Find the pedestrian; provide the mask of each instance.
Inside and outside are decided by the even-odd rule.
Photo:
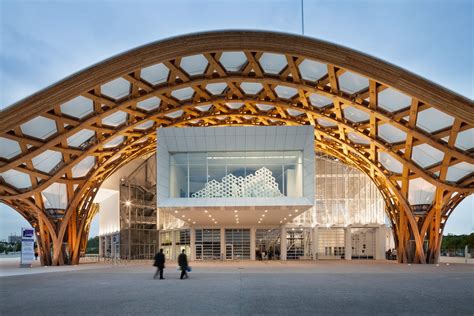
[[[35,258],[36,262],[38,259],[38,257],[39,255],[37,250],[36,249],[34,254]]]
[[[188,262],[187,257],[185,253],[185,249],[183,249],[181,254],[178,257],[178,263],[181,270],[181,274],[180,279],[187,278],[188,278],[187,269],[188,271]]]
[[[164,279],[163,275],[163,271],[165,267],[165,256],[163,252],[163,248],[158,251],[160,252],[156,254],[154,258],[154,266],[158,267],[157,268],[157,270],[154,276],[154,279],[156,279],[159,273],[159,278],[160,280]]]

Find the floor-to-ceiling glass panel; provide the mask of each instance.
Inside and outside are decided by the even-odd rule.
[[[375,259],[376,241],[376,228],[351,228],[352,259]]]
[[[345,232],[343,228],[318,228],[318,259],[343,259],[345,254],[345,246],[344,242]]]
[[[280,260],[280,239],[281,231],[280,227],[275,229],[256,229],[256,238],[255,245],[256,243],[255,256],[256,260]]]
[[[225,229],[225,239],[226,249],[225,258],[231,260],[250,259],[250,229]]]
[[[287,228],[287,260],[306,259],[312,259],[312,228]]]
[[[196,229],[196,260],[217,260],[221,258],[220,235],[220,229]]]

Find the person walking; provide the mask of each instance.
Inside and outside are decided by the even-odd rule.
[[[154,279],[156,279],[159,273],[159,278],[160,280],[164,279],[163,275],[163,271],[165,267],[165,256],[163,252],[163,248],[158,251],[160,252],[156,254],[154,258],[154,266],[158,267],[157,268],[156,273],[155,271]]]
[[[185,253],[185,249],[183,249],[181,254],[178,257],[178,263],[181,270],[181,274],[180,279],[188,278],[187,270],[188,268],[188,262],[187,257]]]

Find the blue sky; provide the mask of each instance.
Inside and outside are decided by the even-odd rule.
[[[75,72],[109,57],[143,44],[176,35],[207,30],[228,29],[256,29],[301,34],[301,15],[300,0],[274,1],[241,0],[233,1],[138,1],[43,1],[1,0],[0,5],[0,83],[0,108],[7,106]],[[317,1],[305,0],[305,35],[310,36],[346,46],[393,63],[472,99],[474,95],[473,86],[474,2],[469,0],[433,1],[410,0],[392,1],[377,0],[367,1]],[[448,221],[446,232],[467,233],[474,231],[474,198],[470,197],[463,202]],[[0,240],[13,232],[18,232],[22,224],[20,216],[4,205],[0,203]],[[96,223],[91,232],[98,231]]]

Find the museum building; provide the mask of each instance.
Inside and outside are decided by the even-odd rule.
[[[96,199],[100,206],[100,255],[105,257],[129,259],[151,258],[162,247],[168,259],[174,259],[184,249],[192,260],[241,260],[344,259],[384,259],[386,247],[393,247],[393,240],[388,229],[383,198],[368,176],[328,156],[314,154],[314,132],[311,126],[276,126],[260,127],[247,127],[187,128],[162,128],[157,130],[157,153],[126,166],[105,182]]]

